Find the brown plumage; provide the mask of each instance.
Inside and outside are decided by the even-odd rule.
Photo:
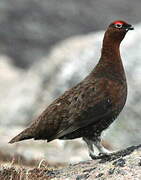
[[[49,141],[56,139],[72,139],[82,137],[88,145],[90,155],[94,158],[95,156],[94,150],[94,146],[96,146],[100,153],[107,153],[107,151],[101,146],[100,142],[100,138],[101,132],[109,126],[115,119],[119,114],[123,108],[125,104],[127,95],[127,86],[125,74],[123,66],[121,59],[119,47],[121,42],[128,31],[134,29],[131,25],[123,21],[116,21],[110,24],[104,36],[103,45],[100,59],[97,65],[87,77],[73,88],[67,91],[61,96],[57,99],[51,104],[45,110],[30,126],[10,141],[12,143],[23,140],[32,138],[36,140],[41,139]]]

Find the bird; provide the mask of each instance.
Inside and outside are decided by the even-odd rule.
[[[127,84],[126,77],[120,53],[120,45],[126,34],[129,30],[133,30],[134,28],[132,25],[122,20],[116,20],[109,25],[106,30],[104,35],[100,58],[97,64],[89,74],[80,82],[76,85],[70,89],[64,92],[65,93],[55,100],[24,130],[19,134],[12,139],[9,143],[14,143],[20,141],[29,139],[40,140],[46,140],[49,142],[56,139],[67,140],[71,140],[77,138],[82,138],[87,144],[90,157],[94,159],[102,154],[103,155],[111,153],[101,144],[101,133],[108,128],[111,124],[115,120],[122,110],[126,102],[127,96]],[[98,154],[96,154],[96,149],[98,150]]]

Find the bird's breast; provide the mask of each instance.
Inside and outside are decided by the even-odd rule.
[[[113,81],[112,80],[108,81],[108,82],[106,90],[107,88],[107,95],[109,98],[109,102],[110,100],[113,107],[113,109],[117,110],[119,112],[122,110],[125,104],[127,96],[127,85],[125,80],[125,82]]]

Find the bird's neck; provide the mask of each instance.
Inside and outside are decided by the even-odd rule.
[[[103,42],[102,52],[101,53],[101,57],[99,62],[96,68],[97,70],[102,72],[106,74],[109,74],[121,77],[123,79],[125,79],[125,75],[123,66],[120,54],[120,43],[121,41],[119,40],[111,39],[107,36],[105,35]]]
[[[108,62],[110,63],[114,62],[112,63],[115,63],[115,60],[117,64],[117,61],[121,61],[120,52],[120,48],[119,50],[121,41],[119,38],[114,37],[110,37],[108,31],[106,31],[104,36],[102,50],[101,54],[101,58],[100,59],[105,62],[105,60],[108,64]]]

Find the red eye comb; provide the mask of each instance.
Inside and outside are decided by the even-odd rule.
[[[119,24],[123,25],[124,24],[128,24],[126,22],[118,20],[118,21],[113,22],[113,24]]]

